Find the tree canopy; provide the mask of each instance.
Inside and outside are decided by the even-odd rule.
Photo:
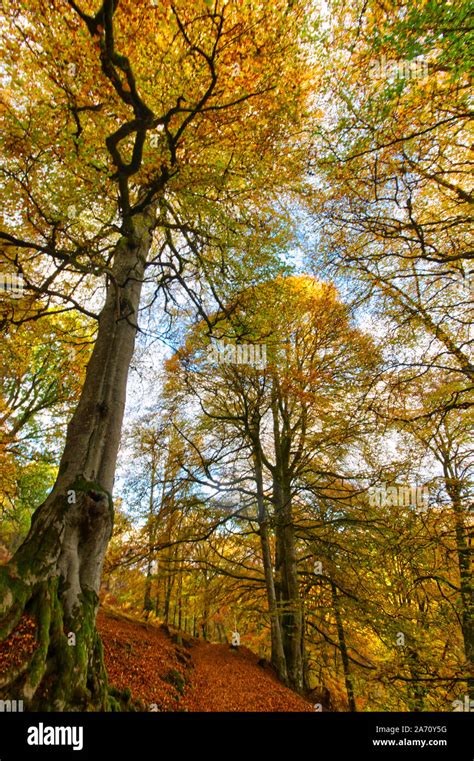
[[[472,100],[470,85],[472,36],[468,2],[304,2],[300,0],[8,0],[2,9],[0,127],[0,326],[0,421],[0,701],[22,700],[30,711],[170,710],[170,695],[147,688],[155,709],[142,704],[135,672],[128,685],[111,631],[125,626],[125,614],[143,622],[144,640],[162,654],[177,703],[194,711],[204,700],[184,694],[208,679],[230,667],[223,649],[202,649],[202,641],[240,653],[235,682],[256,679],[252,652],[259,658],[266,690],[273,678],[281,682],[275,704],[339,711],[450,711],[474,699],[472,548],[472,303],[474,288],[470,167]],[[184,676],[194,653],[197,667],[193,688]],[[228,688],[211,705],[225,705]]]

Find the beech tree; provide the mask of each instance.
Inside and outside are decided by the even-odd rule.
[[[331,92],[333,108],[322,128],[315,127],[315,161],[327,179],[315,188],[313,212],[322,228],[323,256],[331,271],[351,280],[356,295],[354,301],[383,325],[387,341],[385,357],[383,402],[378,411],[383,425],[390,421],[400,430],[407,431],[437,460],[443,472],[445,496],[453,509],[448,521],[454,534],[459,567],[459,618],[463,637],[468,689],[472,693],[473,637],[472,558],[468,498],[467,448],[464,431],[472,427],[472,306],[473,288],[471,224],[473,196],[469,180],[469,146],[470,94],[467,20],[469,16],[468,4],[396,3],[387,8],[371,2],[356,4],[351,10],[353,26],[334,2],[329,33],[336,48],[332,70],[326,79],[326,95]],[[367,72],[356,91],[351,88],[361,71]],[[350,66],[339,66],[343,57],[350,56]]]
[[[439,399],[444,397],[449,386],[449,376],[444,373],[437,373],[435,384],[432,377],[429,383],[425,379],[411,380],[409,393],[403,380],[399,377],[396,385],[389,383],[391,405],[389,411],[384,403],[380,405],[380,414],[389,419],[403,432],[408,432],[415,439],[425,452],[430,454],[439,467],[440,475],[431,486],[432,496],[436,501],[444,526],[444,540],[448,541],[456,558],[457,571],[455,583],[447,581],[441,570],[433,578],[428,574],[425,579],[434,578],[449,589],[463,641],[464,661],[461,656],[460,672],[466,674],[467,691],[471,697],[473,693],[474,655],[474,603],[472,569],[472,521],[470,517],[472,510],[472,480],[473,474],[471,434],[472,430],[472,411],[467,412],[444,405],[439,406]]]
[[[474,371],[471,354],[470,309],[472,302],[472,245],[470,229],[473,198],[469,180],[470,149],[469,66],[464,34],[469,5],[462,2],[455,5],[414,2],[409,7],[396,3],[384,8],[377,3],[356,3],[351,9],[352,25],[338,3],[330,4],[331,20],[328,36],[336,51],[327,72],[321,101],[330,98],[332,107],[315,130],[313,166],[322,171],[310,204],[321,235],[315,259],[320,267],[323,259],[333,272],[352,279],[359,305],[363,302],[379,316],[389,318],[407,344],[416,337],[416,349],[410,359],[413,375],[449,368],[449,392],[445,403],[462,409],[470,404],[469,391]],[[350,66],[341,64],[350,54]]]
[[[248,461],[249,473],[237,467],[235,473],[242,479],[250,477],[254,484],[256,511],[271,628],[272,660],[280,677],[298,691],[304,689],[304,611],[299,574],[299,558],[295,525],[299,490],[305,478],[314,472],[326,476],[326,488],[337,483],[337,466],[331,458],[337,453],[341,459],[350,442],[357,434],[351,405],[359,411],[363,392],[367,393],[377,356],[371,339],[351,326],[346,308],[338,299],[334,286],[320,283],[308,277],[289,277],[267,282],[240,296],[229,320],[224,316],[214,321],[213,336],[237,341],[214,361],[212,345],[205,345],[202,333],[192,337],[169,364],[170,384],[169,393],[175,404],[182,405],[186,393],[198,404],[204,415],[225,430],[217,429],[217,441],[230,437],[231,445],[228,455],[235,467],[239,456]],[[248,341],[258,346],[265,342],[268,365],[227,359],[229,348],[249,352]],[[202,454],[203,478],[210,478],[209,486],[223,481],[216,475],[211,479],[208,455]],[[218,442],[218,461],[223,456]],[[356,378],[359,390],[353,388]],[[176,384],[171,383],[176,372]]]
[[[54,453],[62,445],[65,426],[65,416],[73,410],[78,398],[84,376],[85,358],[89,356],[89,346],[86,328],[72,314],[47,316],[42,321],[25,320],[16,325],[6,318],[0,354],[0,464],[0,508],[2,516],[0,537],[12,552],[25,537],[33,509],[43,501],[54,482],[57,469]],[[0,303],[0,310],[12,314],[7,293]]]
[[[2,101],[2,152],[7,162],[1,169],[2,194],[6,204],[0,236],[5,263],[25,280],[25,318],[73,308],[97,320],[96,338],[79,401],[69,423],[56,484],[33,518],[29,534],[8,565],[0,569],[0,638],[8,640],[25,615],[35,623],[36,647],[0,675],[0,696],[25,700],[30,709],[108,709],[117,705],[108,693],[101,644],[94,625],[102,565],[113,526],[113,483],[125,404],[127,378],[147,282],[153,303],[155,290],[178,285],[185,288],[193,308],[200,309],[202,292],[212,293],[217,274],[225,281],[228,250],[237,268],[244,230],[256,231],[259,215],[269,211],[277,188],[299,180],[302,156],[290,139],[300,129],[308,81],[299,39],[305,27],[303,2],[210,2],[106,0],[98,2],[12,0],[6,7],[2,31],[3,82],[6,90]],[[75,647],[68,646],[68,633],[75,633]]]

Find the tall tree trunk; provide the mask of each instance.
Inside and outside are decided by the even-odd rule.
[[[50,495],[34,514],[29,534],[8,565],[0,568],[0,639],[5,640],[13,636],[17,628],[26,622],[35,630],[34,652],[24,651],[17,663],[18,653],[11,649],[11,660],[0,677],[0,698],[24,699],[30,710],[74,710],[107,709],[111,706],[103,660],[102,646],[95,625],[103,560],[113,527],[112,490],[125,404],[128,371],[134,348],[137,317],[145,265],[151,243],[155,212],[151,209],[129,220],[126,234],[117,243],[104,306],[99,317],[97,340],[88,366],[84,385],[78,405],[69,424],[57,480]]]
[[[161,561],[158,555],[156,562],[155,574],[156,580],[155,606],[155,615],[158,619],[161,614],[161,587],[162,583],[161,572]]]
[[[150,557],[148,558],[144,593],[143,608],[145,619],[148,620],[150,613],[153,609],[152,591],[153,569],[153,561]]]
[[[268,524],[268,517],[264,499],[263,480],[263,471],[259,447],[257,445],[254,459],[259,529],[266,589],[268,608],[270,618],[271,636],[271,661],[277,672],[278,676],[284,683],[288,685],[288,675],[280,620],[278,612],[278,607],[274,581],[272,557]]]
[[[408,648],[407,655],[407,663],[412,682],[407,685],[407,702],[410,711],[417,712],[422,712],[424,709],[424,704],[426,693],[426,689],[420,679],[420,659],[417,651],[413,648]]]
[[[203,619],[202,628],[203,638],[208,641],[209,635],[209,628],[210,606],[209,585],[209,581],[208,577],[207,570],[203,570],[204,583],[203,606]]]
[[[178,619],[177,627],[180,631],[182,624],[182,579],[183,575],[182,572],[182,568],[180,564],[180,560],[178,555],[177,559],[178,569],[179,567],[178,574],[178,582],[177,597]]]
[[[145,614],[145,618],[148,619],[150,613],[153,609],[152,591],[153,568],[155,549],[154,551],[155,535],[154,504],[154,492],[156,464],[154,460],[154,452],[152,452],[151,475],[148,523],[148,552],[147,569],[145,583],[143,609]]]
[[[349,710],[354,713],[357,710],[355,701],[352,677],[350,670],[349,658],[346,644],[344,627],[340,609],[336,586],[331,579],[331,586],[333,606],[336,622],[336,626],[338,635],[339,647],[341,654],[346,689],[348,700]]]
[[[276,517],[276,568],[278,576],[278,590],[283,640],[289,683],[292,688],[302,693],[304,689],[304,667],[303,644],[304,629],[303,622],[303,609],[299,586],[294,524],[292,511],[291,480],[289,464],[292,441],[288,416],[283,411],[286,405],[282,402],[280,386],[276,382],[272,394],[272,411],[274,442],[275,464],[272,469],[273,485],[273,495]]]
[[[290,489],[283,476],[280,480],[277,476],[273,483],[273,489],[277,519],[276,524],[279,572],[281,620],[282,621],[283,639],[290,686],[297,691],[302,692],[304,688],[303,624],[303,611],[298,578],[298,568]]]
[[[450,476],[445,465],[445,484],[453,507],[456,545],[460,582],[460,593],[461,625],[465,655],[468,673],[467,684],[469,699],[474,701],[474,593],[472,571],[472,530],[467,524],[465,517],[469,511],[463,509],[459,480]]]
[[[170,567],[170,558],[168,557],[167,567],[165,579],[165,588],[164,611],[164,620],[166,624],[170,624],[170,612],[171,594],[174,581],[174,577],[171,576]]]

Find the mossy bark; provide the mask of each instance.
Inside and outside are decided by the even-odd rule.
[[[98,333],[78,405],[69,424],[57,480],[50,495],[34,514],[29,535],[8,564],[0,569],[0,698],[23,699],[29,710],[111,710],[120,708],[119,700],[109,694],[101,642],[95,626],[103,561],[113,527],[113,505],[111,496],[125,404],[127,378],[134,347],[141,290],[156,212],[151,209],[129,220],[126,233],[118,242],[109,279],[105,303],[100,315]],[[28,636],[20,637],[25,621],[34,628],[33,646]]]
[[[86,586],[77,590],[77,579],[58,573],[66,554],[71,553],[71,535],[76,533],[84,543],[76,554],[81,556],[81,549],[90,550],[93,542],[106,547],[112,526],[112,515],[109,498],[105,495],[106,513],[98,520],[91,508],[90,502],[96,503],[88,491],[78,494],[77,502],[62,509],[58,506],[59,498],[54,499],[57,519],[42,532],[34,531],[9,565],[0,569],[0,636],[6,651],[2,660],[3,669],[0,678],[0,698],[23,699],[28,710],[63,711],[68,710],[113,710],[113,701],[109,697],[101,640],[94,625],[99,601],[97,590]],[[15,634],[25,616],[35,624],[33,650],[24,652],[21,646],[15,639]],[[96,537],[85,536],[85,528],[80,519],[81,514]],[[78,579],[81,574],[79,557]],[[14,641],[9,649],[10,638]]]

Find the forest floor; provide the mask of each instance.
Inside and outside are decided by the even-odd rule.
[[[260,665],[258,656],[245,647],[233,649],[227,644],[213,644],[171,631],[167,627],[135,619],[110,609],[101,609],[98,618],[98,628],[104,644],[105,660],[111,686],[121,690],[129,689],[133,699],[141,701],[147,711],[231,712],[307,712],[313,710],[312,704],[280,683],[269,665]]]

